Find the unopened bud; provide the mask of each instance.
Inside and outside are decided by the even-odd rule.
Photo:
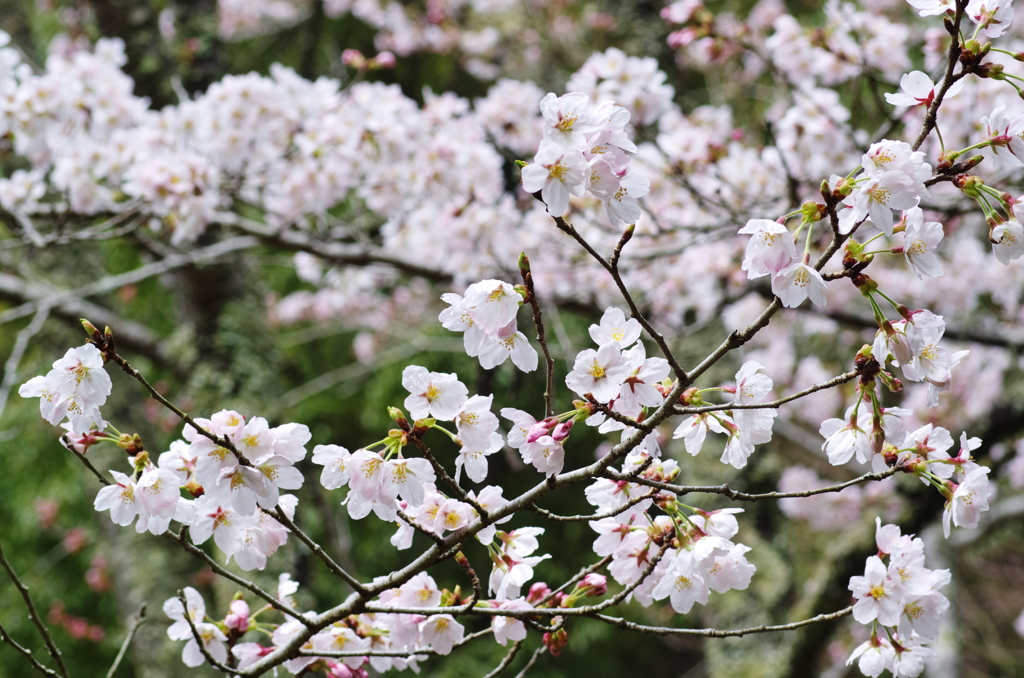
[[[680,403],[684,405],[691,405],[698,401],[703,401],[699,393],[699,389],[695,387],[690,387],[682,393],[679,399]]]
[[[389,51],[382,51],[372,60],[372,66],[379,69],[392,68],[396,65],[397,61],[395,55]]]
[[[993,63],[989,62],[981,65],[975,69],[975,73],[982,78],[990,78],[994,80],[1005,80],[1004,67],[1000,64]]]
[[[150,463],[150,458],[147,452],[141,451],[134,456],[133,463],[134,470],[138,472],[143,472]]]
[[[578,585],[578,589],[586,592],[584,595],[594,597],[604,595],[607,591],[607,578],[603,575],[595,573],[588,573]]]
[[[822,204],[811,201],[806,201],[801,206],[802,221],[806,224],[815,223],[823,219],[826,213],[826,206]]]
[[[878,290],[878,283],[864,273],[858,273],[851,278],[854,285],[857,286],[863,295],[869,296]]]
[[[540,438],[549,435],[555,423],[552,419],[544,419],[533,424],[528,432],[526,440],[527,443],[533,443]]]
[[[560,442],[567,438],[574,424],[574,421],[571,420],[557,424],[552,430],[551,435],[555,441]]]
[[[191,494],[193,498],[197,498],[205,494],[205,489],[194,479],[192,479],[183,487]]]
[[[558,657],[568,643],[568,637],[564,628],[554,632],[548,632],[543,635],[543,643],[553,657]]]
[[[518,258],[518,267],[521,272],[530,272],[530,263],[528,258],[525,252],[521,252]]]
[[[101,335],[97,328],[89,321],[83,318],[80,321],[86,333],[95,338],[99,338]]]
[[[880,370],[878,376],[890,392],[898,392],[903,389],[903,385],[900,379],[897,378],[891,374],[883,370]]]
[[[955,185],[962,190],[964,194],[973,199],[980,199],[982,192],[981,186],[984,186],[984,180],[974,175],[959,175],[954,181]]]
[[[350,48],[342,51],[341,60],[344,65],[359,70],[364,69],[367,65],[367,61],[364,55],[359,50]]]
[[[535,582],[530,588],[526,599],[528,603],[535,606],[542,600],[551,594],[551,590],[545,582]]]

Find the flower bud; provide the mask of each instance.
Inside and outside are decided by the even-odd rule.
[[[551,435],[555,441],[560,442],[567,438],[574,424],[574,421],[571,420],[557,424],[552,430]]]
[[[87,320],[83,318],[80,321],[86,333],[93,337],[98,339],[101,335],[97,328],[93,324]]]
[[[376,55],[372,61],[372,66],[379,69],[392,68],[396,65],[397,61],[396,56],[391,51],[382,51]]]
[[[551,590],[545,582],[535,582],[530,588],[526,599],[528,603],[535,606],[542,600],[550,594]]]
[[[530,263],[528,258],[525,252],[521,252],[518,258],[518,267],[521,272],[530,272]]]
[[[543,643],[552,657],[557,657],[567,645],[568,638],[564,628],[554,632],[548,632],[543,635]]]
[[[341,58],[342,63],[347,66],[359,70],[364,69],[367,65],[367,61],[364,55],[358,50],[349,48],[344,50],[342,53]]]
[[[250,608],[244,600],[234,600],[229,607],[229,613],[226,617],[224,623],[227,628],[236,630],[241,634],[247,632],[249,625]]]
[[[957,177],[954,183],[962,190],[964,194],[971,198],[976,199],[980,198],[982,193],[981,186],[985,184],[981,178],[973,175],[963,175]]]
[[[549,435],[556,422],[552,418],[548,418],[535,423],[529,430],[526,441],[528,443],[532,443],[541,437]]]
[[[579,590],[586,591],[586,596],[594,597],[604,595],[607,591],[607,578],[603,575],[595,573],[589,573],[583,579],[578,586]]]

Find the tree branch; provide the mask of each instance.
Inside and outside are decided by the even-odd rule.
[[[29,593],[29,589],[22,582],[8,561],[1,545],[0,546],[0,564],[3,568],[21,596],[28,613],[30,619],[40,635],[49,654],[56,664],[58,673],[65,678],[69,678],[70,674],[65,664],[60,651],[54,642],[45,624],[37,611]]]

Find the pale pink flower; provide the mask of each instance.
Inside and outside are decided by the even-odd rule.
[[[562,216],[568,208],[570,195],[582,196],[591,172],[581,152],[574,149],[561,148],[545,140],[542,144],[532,163],[522,168],[523,189],[529,193],[541,192],[542,199],[547,204],[549,213],[554,216]]]
[[[748,234],[752,236],[747,244],[744,259],[742,263],[742,270],[747,271],[748,279],[753,279],[767,275],[775,275],[792,264],[796,257],[796,252],[792,237],[785,225],[766,219],[751,219],[739,230],[739,234]]]
[[[802,304],[805,299],[810,298],[815,305],[822,306],[826,305],[826,284],[818,271],[802,262],[795,262],[774,275],[772,281],[772,291],[786,307],[794,308]]]

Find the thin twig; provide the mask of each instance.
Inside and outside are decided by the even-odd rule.
[[[73,454],[95,476],[100,483],[106,486],[111,484],[91,463],[84,454],[78,452],[74,447],[67,435],[63,435],[60,439],[62,446]]]
[[[537,603],[536,607],[542,606],[550,600],[558,593],[566,590],[580,581],[589,574],[596,572],[604,567],[612,560],[612,556],[604,556],[601,560],[582,569],[575,575],[556,589],[552,590]]]
[[[817,392],[849,382],[861,373],[857,370],[853,370],[793,394],[773,401],[761,403],[730,403],[699,406],[679,406],[674,409],[675,414],[691,414],[738,409],[776,409],[787,403]]]
[[[135,635],[138,629],[146,620],[146,604],[142,603],[135,614],[127,635],[112,665],[107,674],[107,678],[113,678]]]
[[[18,332],[11,352],[4,366],[4,374],[3,379],[0,383],[0,417],[2,417],[9,399],[11,389],[18,379],[19,366],[30,341],[40,330],[50,314],[51,307],[43,304],[36,312],[28,326]]]
[[[534,324],[537,331],[537,340],[542,349],[545,362],[545,390],[544,394],[546,417],[554,416],[553,400],[554,396],[554,361],[550,353],[546,338],[541,309],[537,298],[532,274],[528,258],[525,253],[520,256],[519,262],[521,275],[527,292],[527,301],[532,309]]]
[[[412,658],[419,655],[438,655],[437,651],[427,648],[408,651],[335,651],[299,650],[296,655],[303,656],[312,656],[334,658],[374,656],[383,657]],[[492,634],[493,630],[489,627],[464,637],[462,641],[453,645],[453,650],[462,647],[475,640]]]
[[[852,613],[853,607],[851,606],[835,612],[823,614],[807,619],[788,624],[769,626],[765,625],[733,630],[703,629],[689,629],[669,627],[659,627],[642,625],[620,618],[611,617],[597,614],[594,618],[622,629],[660,635],[683,635],[709,637],[715,638],[738,637],[751,634],[794,630],[808,625],[840,619]]]
[[[257,237],[241,236],[216,243],[205,248],[170,256],[162,260],[141,266],[125,273],[107,276],[91,283],[68,290],[55,291],[42,301],[48,305],[55,306],[66,301],[110,292],[179,268],[213,260],[224,255],[258,246],[260,242]],[[0,324],[35,312],[37,302],[33,301],[0,313]]]
[[[572,522],[595,521],[604,519],[616,516],[626,511],[640,503],[653,497],[656,492],[651,492],[631,499],[625,504],[619,507],[600,513],[585,515],[562,516],[546,510],[535,505],[527,506],[527,510],[535,512],[547,520],[554,522]]]
[[[275,510],[269,513],[297,537],[315,555],[326,565],[331,572],[344,581],[357,591],[363,591],[364,587],[357,579],[347,572],[328,555],[319,544],[315,542],[284,514],[282,509],[279,505]]]
[[[210,666],[224,673],[232,675],[240,675],[239,671],[230,667],[223,665],[214,658],[206,646],[188,610],[188,604],[183,591],[179,590],[176,596],[181,603],[184,612],[183,617],[187,622],[193,637],[198,646],[199,651]]]
[[[179,544],[186,552],[200,560],[215,573],[227,579],[244,588],[263,600],[275,609],[305,624],[308,623],[305,616],[257,585],[237,575],[219,564],[202,549],[188,541],[186,536],[187,528],[183,527],[177,534],[168,530],[161,535]]]
[[[495,678],[510,665],[519,652],[524,641],[520,640],[514,642],[500,663],[491,671],[486,674],[483,678]]]
[[[576,229],[561,216],[554,216],[553,218],[558,228],[576,240],[599,263],[605,268],[612,277],[620,293],[630,309],[632,317],[636,319],[647,333],[658,345],[677,378],[681,381],[687,381],[687,374],[680,366],[663,335],[654,328],[641,312],[624,283],[618,269],[618,260],[616,256],[614,266],[606,260],[580,235]],[[620,240],[621,245],[626,244]]]
[[[482,586],[479,578],[468,559],[460,550],[455,556],[456,562],[460,565],[470,578],[473,590],[473,594],[470,599],[466,601],[465,606],[469,609],[475,606],[476,602],[483,598]]]
[[[242,465],[251,466],[251,464],[237,448],[232,441],[225,436],[216,435],[202,426],[190,415],[173,404],[148,382],[144,376],[121,356],[114,351],[112,346],[108,346],[101,341],[94,338],[93,343],[112,361],[119,365],[125,373],[139,381],[149,392],[152,397],[193,428],[197,432],[221,447],[230,451]]]
[[[60,674],[43,665],[33,656],[32,651],[19,644],[9,635],[1,623],[0,626],[0,640],[11,646],[17,651],[27,658],[35,670],[51,678],[60,678]]]
[[[879,481],[892,476],[904,469],[898,465],[881,472],[866,474],[840,484],[813,490],[780,493],[775,492],[752,494],[737,491],[732,489],[726,484],[718,486],[683,486],[649,480],[645,478],[631,478],[627,475],[608,470],[603,473],[604,477],[613,480],[630,480],[635,483],[675,493],[680,496],[691,493],[703,493],[724,495],[734,500],[745,501],[757,501],[767,499],[800,498],[821,494],[839,492],[851,486],[871,481]]]
[[[472,506],[477,512],[481,519],[487,520],[487,511],[461,487],[457,481],[449,475],[444,467],[437,460],[429,446],[415,432],[411,424],[406,420],[397,421],[400,428],[407,433],[414,444],[431,464],[435,472],[453,491],[459,500]]]
[[[546,648],[542,645],[536,649],[528,662],[516,676],[515,678],[524,678],[532,667],[533,667],[540,655],[545,652]]]
[[[946,69],[942,84],[936,92],[934,98],[926,111],[921,131],[912,146],[912,151],[917,151],[937,124],[937,114],[945,96],[949,89],[955,81],[966,75],[964,71],[955,78],[953,73],[962,51],[959,39],[960,26],[967,4],[967,0],[957,0],[951,33],[952,39],[948,54]]]
[[[36,628],[44,643],[49,654],[56,664],[58,673],[66,678],[70,675],[59,650],[53,640],[45,624],[39,615],[31,598],[28,589],[19,578],[7,559],[0,544],[0,564],[3,568],[21,596],[29,615],[30,619]]]

